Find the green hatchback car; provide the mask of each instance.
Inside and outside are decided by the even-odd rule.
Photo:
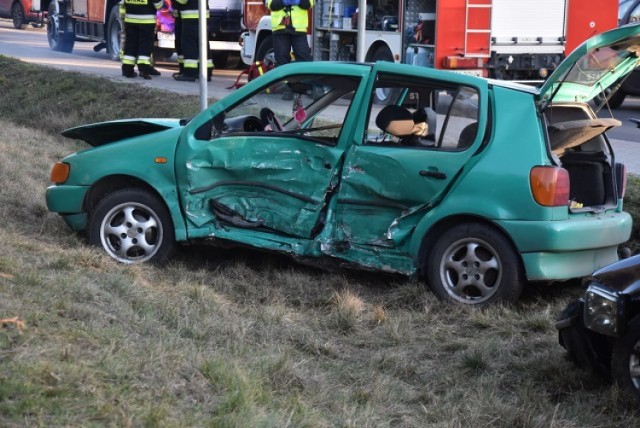
[[[583,276],[617,260],[617,246],[629,239],[632,220],[622,209],[625,180],[625,167],[617,161],[604,131],[620,124],[619,120],[597,118],[587,102],[636,68],[640,48],[640,26],[628,26],[595,36],[570,55],[540,88],[396,63],[300,63],[279,67],[252,81],[189,120],[137,119],[100,123],[68,129],[62,135],[86,141],[94,147],[68,156],[54,165],[46,198],[49,210],[59,213],[73,230],[86,230],[89,240],[121,263],[163,262],[171,257],[179,243],[204,242],[225,246],[236,245],[287,253],[297,258],[417,276],[440,298],[473,305],[516,300],[527,281],[563,280]],[[390,92],[392,104],[377,105],[373,96],[377,89]],[[282,100],[284,91],[293,92],[293,101]]]

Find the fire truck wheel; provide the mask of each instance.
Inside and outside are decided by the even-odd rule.
[[[255,60],[257,61],[261,61],[265,64],[274,64],[275,62],[273,50],[273,45],[272,36],[270,35],[265,38],[261,42],[256,51]]]
[[[11,9],[11,16],[13,23],[14,29],[21,29],[25,28],[26,24],[25,12],[23,7],[20,1],[16,1],[13,5]]]
[[[120,59],[121,42],[123,35],[123,30],[124,28],[118,5],[116,3],[111,10],[108,21],[108,28],[106,37],[107,53],[112,60],[119,61]]]
[[[213,60],[214,66],[217,69],[222,69],[227,68],[229,61],[229,52],[225,51],[219,51],[212,54],[213,58],[211,59]]]
[[[53,1],[49,4],[47,16],[47,36],[49,45],[52,50],[62,52],[68,53],[72,52],[75,41],[75,34],[71,31],[64,30],[64,13],[59,10],[58,2]]]
[[[621,89],[619,89],[609,98],[608,103],[611,109],[616,109],[620,107],[624,101],[626,97],[626,93]],[[604,101],[604,98],[599,95],[594,98],[595,103],[598,105]],[[611,91],[608,88],[605,92],[606,96],[610,96],[609,95]]]
[[[398,94],[398,88],[376,88],[374,102],[378,104],[388,104],[393,103]],[[370,59],[372,62],[381,61],[394,62],[393,56],[391,52],[387,46],[379,46],[374,52]]]

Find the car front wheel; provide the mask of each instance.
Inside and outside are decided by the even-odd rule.
[[[625,335],[615,343],[613,348],[611,368],[613,379],[622,390],[630,394],[638,400],[640,400],[640,315],[634,318],[627,326]]]
[[[479,223],[465,223],[453,227],[442,234],[429,251],[426,276],[429,288],[441,299],[470,305],[485,306],[497,301],[510,302],[516,301],[522,290],[524,276],[519,256],[507,238],[490,226]]]
[[[169,260],[175,251],[175,237],[173,224],[169,212],[163,203],[155,196],[144,190],[131,188],[116,191],[105,196],[98,204],[90,215],[89,234],[89,240],[91,244],[102,247],[111,257],[120,262],[128,264],[148,261],[161,264]]]

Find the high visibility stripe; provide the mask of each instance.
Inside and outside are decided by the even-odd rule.
[[[186,19],[198,19],[199,17],[199,12],[200,11],[191,9],[189,10],[181,10],[180,13],[181,18]],[[209,12],[207,11],[205,12],[206,18],[209,18]]]
[[[125,20],[130,19],[134,19],[141,20],[143,19],[147,20],[152,19],[155,23],[156,15],[154,14],[138,14],[126,13],[125,16]]]
[[[184,68],[195,69],[199,68],[198,67],[198,60],[189,59],[185,59],[184,62]]]
[[[141,19],[125,18],[125,23],[138,24],[156,24],[156,20],[155,18],[151,19]]]

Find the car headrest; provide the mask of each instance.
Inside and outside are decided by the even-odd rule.
[[[428,107],[423,107],[416,110],[413,114],[413,119],[415,124],[426,123],[426,134],[422,135],[422,136],[430,138],[434,138],[437,122],[437,116],[435,112],[432,108]]]
[[[397,137],[403,137],[411,135],[413,130],[414,122],[411,112],[405,108],[397,105],[387,105],[378,114],[376,118],[376,124],[381,130]]]

